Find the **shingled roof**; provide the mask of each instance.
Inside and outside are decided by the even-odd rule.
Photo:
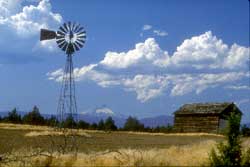
[[[226,109],[230,107],[234,107],[235,106],[237,110],[241,113],[235,105],[234,103],[230,102],[226,102],[222,103],[200,103],[186,104],[181,107],[173,114],[219,114],[226,110]]]

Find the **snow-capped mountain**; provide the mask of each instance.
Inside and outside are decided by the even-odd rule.
[[[125,122],[127,117],[123,115],[116,113],[115,113],[108,107],[104,105],[104,106],[96,108],[92,110],[89,110],[85,112],[81,112],[78,116],[79,120],[83,120],[89,123],[98,123],[101,119],[104,120],[108,118],[108,117],[112,117],[112,118],[115,122],[115,123],[118,127],[122,127],[123,126]]]

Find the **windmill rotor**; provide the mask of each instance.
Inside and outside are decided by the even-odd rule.
[[[56,42],[59,48],[61,48],[67,54],[72,54],[76,51],[78,51],[84,46],[86,39],[86,32],[84,28],[80,24],[73,22],[73,23],[69,21],[60,26],[58,30],[56,31],[49,30],[45,29],[41,29],[40,37],[40,41],[56,39]]]

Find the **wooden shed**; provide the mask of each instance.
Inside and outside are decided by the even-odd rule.
[[[235,112],[241,114],[243,114],[242,113],[234,103],[230,103],[227,102],[223,103],[202,103],[186,104],[184,105],[175,112],[174,113],[175,116],[174,121],[174,127],[175,131],[180,132],[200,132],[217,133],[219,132],[226,127],[227,123],[227,117],[231,112]]]

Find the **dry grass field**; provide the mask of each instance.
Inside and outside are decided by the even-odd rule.
[[[118,132],[109,132],[85,130],[78,130],[77,133],[76,141],[78,148],[78,154],[76,155],[70,152],[66,152],[65,154],[60,154],[56,148],[63,144],[68,134],[64,134],[48,127],[40,126],[5,124],[0,124],[0,155],[2,159],[0,166],[74,166],[204,166],[208,165],[208,155],[212,147],[214,147],[217,142],[225,140],[223,136],[203,133],[172,134],[152,133]],[[250,146],[250,139],[248,138],[243,139],[243,148]]]

